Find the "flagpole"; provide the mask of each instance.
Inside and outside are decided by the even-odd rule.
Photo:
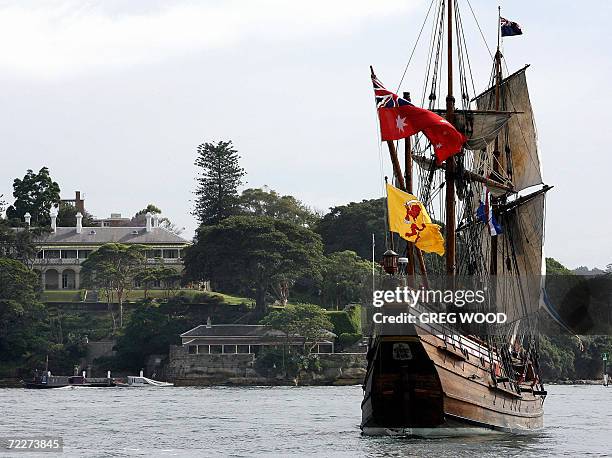
[[[497,49],[499,52],[500,46],[501,24],[501,7],[502,6],[498,5],[498,13],[497,32]]]
[[[498,39],[497,48],[495,56],[495,110],[500,111],[500,101],[501,81],[502,77],[501,72],[501,54],[500,47],[501,25],[501,7],[498,5],[498,16],[497,33]],[[490,275],[497,275],[498,267],[498,245],[496,236],[491,236],[490,255]],[[498,178],[500,174],[499,162],[501,155],[499,149],[499,133],[495,138],[493,156],[493,167],[494,179]],[[495,200],[492,195],[490,203],[494,213],[497,213],[494,204],[496,204]]]
[[[445,175],[446,188],[445,195],[446,223],[446,267],[447,275],[451,276],[455,276],[455,243],[456,245],[455,232],[456,219],[455,212],[455,157],[452,156],[446,160]],[[448,41],[447,45],[448,73],[448,92],[446,100],[446,120],[452,124],[454,116],[453,77],[453,56],[452,52],[453,44],[453,38],[452,34],[453,24],[453,0],[447,0],[448,4],[448,18],[447,29]]]

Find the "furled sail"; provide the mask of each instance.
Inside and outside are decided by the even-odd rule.
[[[499,168],[502,181],[504,177],[512,182],[516,192],[542,183],[541,169],[537,146],[537,133],[525,75],[527,66],[501,81],[500,89],[500,110],[516,112],[508,121],[499,138]],[[479,110],[490,110],[495,108],[495,86],[475,98],[476,103]],[[493,145],[489,143],[487,150],[489,157],[493,157]]]
[[[511,117],[512,113],[491,111],[455,110],[453,121],[454,126],[461,132],[465,134],[468,140],[463,147],[470,150],[478,150],[485,149],[496,137]],[[446,110],[433,110],[438,114],[444,117],[446,116]]]

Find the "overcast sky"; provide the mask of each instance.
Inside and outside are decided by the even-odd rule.
[[[381,196],[377,128],[368,65],[374,65],[381,80],[391,88],[396,88],[429,4],[429,0],[234,0],[186,1],[120,0],[36,1],[0,1],[0,146],[3,158],[0,170],[0,191],[10,203],[13,178],[23,176],[26,170],[48,166],[67,199],[78,189],[86,194],[86,209],[98,217],[115,212],[130,215],[152,202],[191,236],[196,225],[191,214],[195,150],[201,142],[231,139],[240,152],[250,188],[266,185],[282,193],[292,194],[318,209]],[[612,260],[610,187],[612,182],[608,119],[611,105],[610,2],[605,0],[584,1],[502,1],[502,15],[523,25],[524,36],[505,39],[504,52],[511,71],[531,62],[528,78],[538,129],[545,181],[555,187],[548,198],[546,252],[570,267],[583,265],[603,267]],[[491,69],[487,51],[465,0],[460,0],[477,89],[484,89]],[[428,36],[420,44],[401,89],[421,93]],[[495,45],[496,3],[484,0],[471,0],[490,47]]]

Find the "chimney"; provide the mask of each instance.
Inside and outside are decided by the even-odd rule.
[[[146,232],[151,232],[152,228],[152,216],[151,212],[147,212],[145,216],[146,216]]]
[[[50,211],[51,224],[51,228],[54,234],[55,233],[57,232],[57,209],[54,207],[52,207]]]
[[[160,218],[158,214],[157,213],[153,215],[153,227],[159,227],[159,222]]]
[[[78,234],[82,233],[82,222],[83,216],[81,212],[80,211],[76,213],[76,233]]]
[[[81,194],[80,191],[75,191],[75,208],[82,214],[84,214],[85,210],[84,203],[84,199],[81,198]]]
[[[28,227],[31,225],[31,214],[28,212],[26,212],[24,216],[24,220]]]
[[[207,321],[206,328],[208,329],[212,328],[212,321],[210,315],[207,319]]]

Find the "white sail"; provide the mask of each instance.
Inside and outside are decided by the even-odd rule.
[[[537,146],[537,133],[525,75],[526,67],[502,80],[500,88],[500,110],[517,112],[508,120],[507,127],[500,132],[499,140],[499,163],[500,177],[503,182],[506,177],[512,182],[516,192],[542,183],[541,169]],[[495,108],[495,86],[475,98],[478,110],[490,110]],[[487,154],[492,160],[493,145],[489,144],[487,148]]]

